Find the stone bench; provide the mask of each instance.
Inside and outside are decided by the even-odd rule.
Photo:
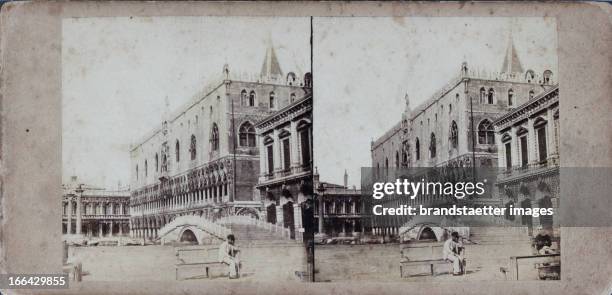
[[[406,277],[406,269],[412,266],[420,266],[429,265],[430,267],[430,272],[431,276],[435,276],[434,267],[434,265],[449,265],[451,268],[452,266],[451,262],[445,259],[441,258],[440,258],[435,259],[413,260],[404,260],[400,261],[400,275],[402,278]]]
[[[443,243],[438,242],[428,243],[418,243],[400,244],[400,253],[401,257],[400,264],[400,277],[405,278],[407,275],[407,269],[422,266],[429,266],[430,274],[435,277],[434,265],[449,265],[452,273],[452,263],[442,257],[442,249]]]
[[[204,277],[209,278],[217,277],[225,275],[227,271],[227,264],[218,261],[218,252],[219,248],[204,248],[199,247],[195,248],[180,248],[176,249],[177,262],[175,266],[175,272],[176,280],[180,280]],[[186,277],[181,277],[181,271],[186,269],[195,270],[196,274]]]

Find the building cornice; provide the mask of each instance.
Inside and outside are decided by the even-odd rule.
[[[558,98],[559,90],[557,85],[549,90],[537,96],[525,103],[519,106],[515,109],[503,115],[494,121],[492,124],[500,129],[505,129],[509,127],[514,122],[526,119],[532,114],[540,111],[548,107],[553,103],[558,102]]]
[[[259,134],[263,133],[276,126],[283,123],[288,122],[297,117],[304,114],[312,111],[312,94],[307,94],[306,96],[299,100],[289,105],[274,113],[262,120],[256,123],[255,126],[258,130]]]

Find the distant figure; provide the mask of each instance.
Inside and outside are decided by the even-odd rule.
[[[233,234],[229,234],[226,241],[221,244],[219,248],[219,262],[228,264],[229,268],[229,279],[235,279],[240,277],[240,261],[238,255],[240,251],[235,245],[235,238]]]
[[[464,267],[465,261],[462,255],[464,249],[463,245],[459,240],[459,234],[456,232],[452,232],[451,238],[446,241],[443,246],[443,251],[444,259],[448,260],[453,263],[453,275],[459,275],[464,274]]]

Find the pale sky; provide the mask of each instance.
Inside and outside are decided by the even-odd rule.
[[[62,60],[63,154],[63,182],[67,181],[71,175],[78,175],[80,182],[110,189],[116,189],[119,181],[124,185],[129,183],[130,163],[129,146],[147,133],[161,125],[166,98],[171,112],[175,111],[209,83],[212,77],[220,77],[224,63],[229,63],[231,73],[248,73],[256,76],[261,69],[268,40],[272,40],[282,69],[285,73],[292,71],[303,73],[310,71],[310,18],[204,17],[110,17],[106,18],[72,18],[63,20]]]
[[[349,175],[349,185],[360,187],[360,168],[371,166],[370,147],[371,140],[377,138],[400,120],[404,107],[404,96],[408,92],[412,109],[424,101],[458,74],[463,61],[467,61],[469,68],[498,72],[501,68],[511,27],[515,46],[524,69],[530,68],[540,74],[547,68],[553,71],[553,80],[558,80],[556,20],[552,18],[400,18],[375,17],[331,17],[314,19],[314,118],[314,159],[322,180],[342,184],[345,168]]]

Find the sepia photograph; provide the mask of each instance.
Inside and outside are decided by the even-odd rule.
[[[175,280],[298,281],[309,280],[309,242],[312,238],[312,77],[310,69],[310,18],[202,17],[110,17],[106,18],[67,18],[62,21],[62,162],[63,166],[62,227],[65,267],[76,280],[106,281]]]
[[[315,214],[318,224],[315,236],[317,281],[350,281],[355,280],[396,281],[519,280],[560,279],[560,233],[558,223],[548,214],[487,216],[478,222],[466,218],[449,220],[427,216],[380,216],[381,209],[412,205],[442,208],[457,206],[488,208],[559,208],[559,102],[556,21],[551,18],[357,18],[317,18],[314,23],[315,39],[314,43],[316,79],[335,83],[316,83],[315,124],[315,191],[317,198]],[[485,195],[472,199],[452,200],[429,194],[410,199],[392,195],[377,201],[372,198],[371,179],[433,178],[432,172],[453,183],[483,175],[489,176]],[[329,126],[343,130],[340,138]]]
[[[492,294],[612,294],[610,245],[612,241],[612,147],[610,139],[612,23],[610,5],[599,2],[481,2],[327,1],[0,1],[0,294]]]

